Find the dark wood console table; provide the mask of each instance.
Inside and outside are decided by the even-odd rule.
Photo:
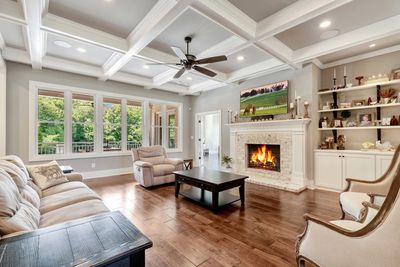
[[[56,225],[6,239],[0,240],[0,266],[30,266],[34,267],[79,266],[145,266],[145,250],[152,247],[152,242],[145,236],[125,217],[119,212],[110,212],[93,216]]]

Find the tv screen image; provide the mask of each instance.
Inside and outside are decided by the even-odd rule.
[[[264,116],[271,115],[283,114],[288,113],[288,91],[289,81],[281,81],[276,83],[268,84],[263,86],[247,89],[241,90],[240,99],[240,116],[243,117]]]

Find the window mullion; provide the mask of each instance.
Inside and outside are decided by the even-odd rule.
[[[95,98],[95,123],[94,127],[95,131],[95,153],[102,153],[103,151],[103,97],[100,95],[96,95]]]
[[[127,111],[127,101],[126,99],[122,99],[121,104],[121,151],[127,151]]]
[[[149,146],[150,134],[151,129],[150,124],[151,124],[150,117],[149,106],[149,102],[147,101],[143,101],[142,104],[142,117],[143,115],[142,122],[143,139],[142,142],[143,146]]]
[[[65,148],[64,153],[67,155],[72,154],[72,93],[69,91],[65,91],[64,94],[64,150]]]
[[[168,150],[168,143],[167,145],[168,137],[168,132],[167,125],[168,127],[167,119],[168,121],[167,110],[167,106],[168,105],[164,104],[162,106],[161,118],[162,122],[161,124],[162,130],[162,144],[166,150],[167,148]]]

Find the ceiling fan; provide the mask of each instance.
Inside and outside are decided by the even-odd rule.
[[[171,65],[182,66],[182,68],[175,74],[173,78],[176,79],[180,78],[184,73],[186,71],[193,69],[205,75],[212,77],[216,76],[216,73],[210,70],[200,66],[199,65],[219,62],[228,60],[226,59],[228,58],[224,55],[212,57],[201,59],[197,59],[195,55],[190,54],[189,49],[189,45],[192,41],[192,37],[187,36],[184,40],[185,40],[187,48],[186,55],[180,48],[172,46],[171,48],[181,61],[178,63],[151,63],[147,65]]]

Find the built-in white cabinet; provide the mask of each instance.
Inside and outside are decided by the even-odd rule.
[[[315,169],[314,174],[316,187],[338,190],[343,190],[347,185],[346,178],[351,178],[363,180],[372,181],[380,177],[387,169],[394,154],[388,153],[382,154],[356,151],[353,152],[349,151],[332,151],[334,150],[325,151],[317,150],[315,153],[314,162]]]

